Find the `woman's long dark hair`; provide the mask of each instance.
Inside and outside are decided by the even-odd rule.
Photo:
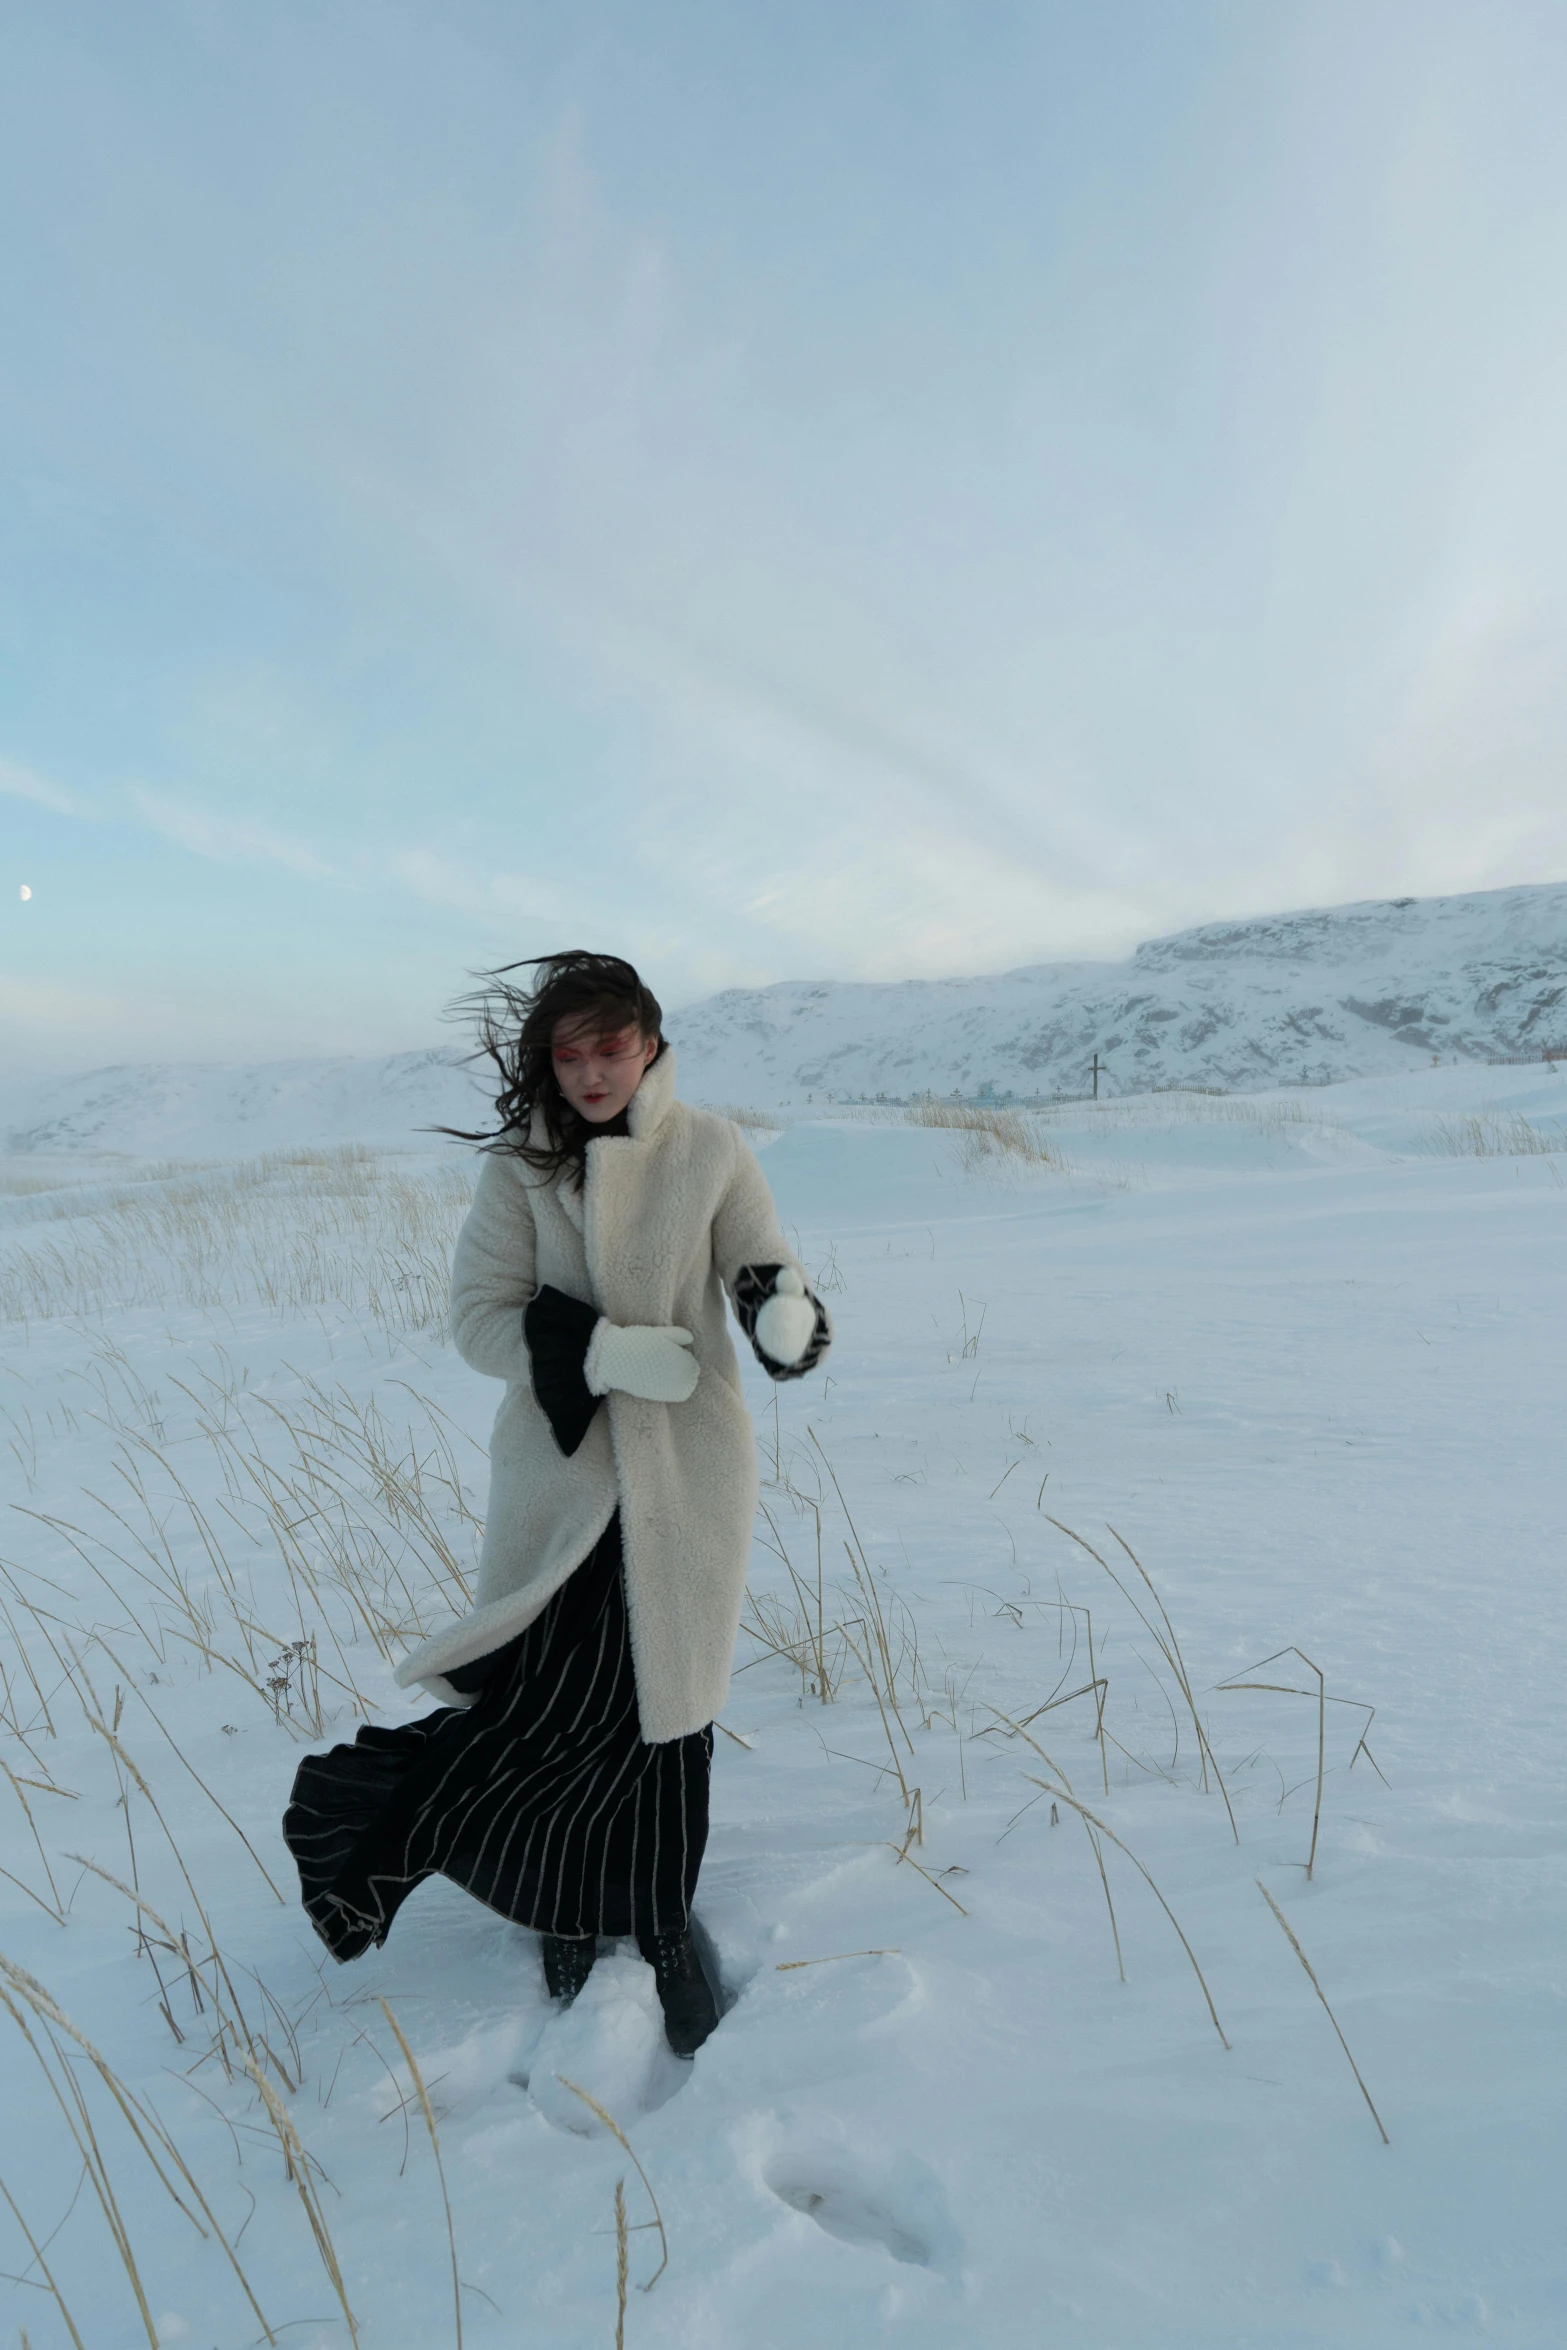
[[[489,1151],[516,1155],[547,1181],[565,1172],[580,1188],[588,1140],[607,1130],[582,1118],[565,1099],[555,1075],[551,1048],[555,1027],[563,1020],[590,1022],[599,1034],[634,1026],[642,1039],[658,1039],[662,1055],[661,1007],[629,961],[585,950],[569,950],[512,964],[482,975],[479,987],[452,1006],[453,1015],[474,1020],[479,1040],[472,1061],[488,1060],[501,1081],[494,1102],[500,1131],[488,1135],[450,1128],[437,1129]],[[529,1140],[533,1110],[539,1110],[546,1140]],[[530,986],[512,976],[521,971],[535,974]]]

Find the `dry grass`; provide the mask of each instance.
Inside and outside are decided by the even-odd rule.
[[[1087,1124],[1109,1133],[1132,1130],[1170,1131],[1181,1126],[1220,1125],[1250,1129],[1266,1136],[1305,1126],[1318,1129],[1340,1123],[1292,1098],[1260,1098],[1172,1088],[1155,1092],[1049,1105],[1036,1114],[1044,1120],[1060,1124]]]
[[[557,2073],[556,2080],[588,2108],[614,2138],[631,2160],[649,2200],[653,2215],[652,2221],[641,2225],[654,2227],[660,2236],[661,2257],[658,2267],[640,2290],[650,2292],[668,2266],[669,2252],[667,2233],[655,2192],[642,2163],[618,2122],[596,2098],[565,2076]]]
[[[1256,1880],[1258,1888],[1283,1931],[1327,2014],[1384,2144],[1390,2144],[1388,2134],[1315,1972],[1294,1932],[1274,1897],[1260,1880]]]
[[[1285,1657],[1296,1657],[1315,1677],[1315,1689],[1304,1689],[1292,1684],[1265,1683],[1235,1675],[1215,1685],[1220,1692],[1259,1691],[1314,1699],[1317,1711],[1317,1751],[1314,1805],[1310,1845],[1304,1868],[1308,1883],[1313,1880],[1322,1813],[1326,1755],[1326,1708],[1329,1703],[1348,1706],[1366,1717],[1348,1767],[1352,1771],[1362,1752],[1378,1775],[1382,1776],[1367,1741],[1376,1708],[1365,1702],[1328,1694],[1322,1669],[1293,1644],[1242,1670],[1247,1674],[1261,1672]]]
[[[141,1160],[112,1153],[100,1155],[11,1154],[0,1163],[0,1199],[45,1199],[59,1193],[59,1204],[45,1212],[65,1218],[81,1213],[81,1202],[72,1198],[72,1193],[99,1190],[128,1190],[200,1173],[214,1165],[214,1161],[177,1159]]]
[[[1152,1637],[1182,1697],[1194,1729],[1203,1791],[1208,1791],[1210,1769],[1223,1799],[1235,1842],[1241,1841],[1228,1791],[1211,1746],[1205,1724],[1196,1703],[1191,1681],[1174,1627],[1163,1602],[1140,1560],[1112,1526],[1107,1529],[1135,1570],[1155,1614],[1150,1615],[1141,1598],[1094,1547],[1072,1529],[1046,1513],[1046,1518],[1101,1566]],[[1177,1720],[1177,1757],[1179,1749],[1179,1724]]]
[[[460,2280],[451,2207],[435,2118],[422,2072],[392,2008],[383,1995],[378,2001],[409,2070],[433,2150],[443,2205],[451,2266],[456,2350],[462,2350],[463,2336]]]
[[[1124,1841],[1101,1819],[1061,1786],[1056,1786],[1025,1773],[1024,1777],[1056,1801],[1067,1803],[1095,1831],[1106,1838],[1129,1859],[1152,1891],[1177,1935],[1199,1982],[1214,2028],[1227,2051],[1231,2045],[1224,2032],[1203,1972],[1187,1937],[1169,1904],[1145,1866]]]
[[[0,1198],[14,1198],[42,1196],[67,1186],[79,1186],[92,1178],[79,1173],[67,1176],[22,1172],[8,1167],[0,1167]]]
[[[784,1121],[771,1112],[752,1107],[728,1103],[712,1103],[703,1105],[717,1115],[727,1119],[744,1130],[759,1132],[777,1132],[783,1130]]]
[[[294,2184],[325,2271],[344,2316],[351,2342],[357,2348],[359,2337],[357,2320],[349,2303],[341,2267],[313,2173],[315,2169],[306,2151],[295,2123],[273,2087],[257,2066],[250,2071],[284,2157],[285,2171]]]
[[[330,1150],[285,1152],[153,1186],[121,1189],[80,1213],[62,1203],[74,1227],[67,1237],[0,1248],[0,1321],[102,1317],[107,1311],[141,1307],[227,1309],[259,1304],[281,1314],[334,1304],[366,1316],[390,1332],[432,1329],[444,1323],[450,1253],[473,1191],[472,1165],[462,1161],[410,1173],[389,1167],[374,1153],[351,1144]]]
[[[0,2004],[17,2026],[50,2091],[80,2156],[83,2177],[91,2186],[134,2297],[139,2318],[153,2350],[158,2350],[158,2337],[120,2199],[78,2068],[67,2054],[67,2043],[96,2075],[158,2183],[196,2231],[216,2239],[268,2344],[278,2338],[263,2312],[234,2247],[219,2224],[200,2183],[152,2106],[136,2095],[38,1980],[10,1961],[0,1957]],[[81,2339],[60,2301],[74,2339]]]
[[[888,1582],[873,1569],[833,1466],[813,1429],[807,1431],[814,1458],[832,1488],[848,1537],[840,1540],[850,1577],[828,1584],[825,1577],[823,1512],[825,1487],[803,1491],[789,1479],[780,1479],[779,1491],[811,1528],[811,1558],[804,1572],[796,1567],[773,1511],[762,1505],[771,1547],[791,1578],[789,1595],[748,1590],[742,1627],[763,1651],[785,1660],[801,1675],[801,1694],[828,1705],[837,1698],[848,1659],[854,1659],[878,1709],[889,1749],[889,1764],[911,1818],[917,1817],[919,1790],[909,1786],[902,1762],[915,1751],[901,1711],[906,1703],[924,1715],[925,1680],[915,1616]],[[827,1621],[829,1593],[833,1602],[832,1622]]]
[[[1468,1158],[1543,1156],[1567,1150],[1567,1127],[1560,1119],[1537,1123],[1519,1112],[1488,1109],[1461,1116],[1433,1120],[1427,1132],[1425,1148],[1435,1155]]]
[[[818,1958],[775,1963],[776,1972],[794,1971],[821,1964],[838,1963],[851,1959],[902,1954],[896,1947],[886,1946],[852,1952],[828,1954]]]
[[[468,1608],[481,1523],[469,1502],[456,1447],[468,1445],[436,1405],[400,1383],[401,1426],[380,1405],[302,1378],[291,1406],[251,1395],[223,1363],[193,1387],[174,1382],[195,1410],[196,1434],[176,1448],[140,1432],[128,1410],[111,1422],[120,1439],[103,1492],[86,1492],[76,1519],[22,1507],[80,1558],[115,1608],[115,1621],[93,1635],[135,1638],[161,1667],[182,1647],[245,1687],[277,1721],[303,1738],[321,1737],[331,1712],[344,1703],[363,1716],[373,1710],[355,1671],[355,1648],[363,1638],[390,1664],[439,1619]],[[60,1659],[51,1605],[35,1574],[0,1563],[12,1599]],[[53,1729],[40,1683],[32,1682],[38,1705],[24,1726],[7,1686],[5,1705],[17,1734]],[[284,1574],[260,1573],[272,1559]]]
[[[6,1773],[27,1825],[46,1796],[74,1797],[48,1769],[49,1747],[69,1732],[72,1697],[113,1773],[126,1842],[119,1875],[86,1852],[73,1861],[126,1902],[137,1954],[157,1979],[151,2006],[173,2038],[190,2085],[207,2064],[259,2094],[351,2336],[356,2326],[312,2166],[288,2107],[305,2079],[297,2026],[263,1984],[227,1959],[168,1806],[125,1740],[126,1691],[151,1723],[280,1902],[283,1897],[253,1843],[186,1754],[143,1682],[184,1651],[251,1693],[269,1716],[302,1737],[319,1736],[336,1709],[373,1710],[356,1677],[357,1651],[392,1656],[422,1623],[465,1603],[477,1524],[466,1498],[456,1447],[467,1442],[434,1406],[403,1385],[366,1400],[298,1378],[286,1402],[253,1394],[219,1349],[208,1374],[173,1383],[187,1408],[174,1438],[164,1429],[170,1402],[149,1392],[110,1340],[101,1337],[92,1366],[93,1414],[116,1444],[104,1477],[64,1515],[26,1510],[87,1568],[105,1622],[77,1616],[65,1587],[36,1569],[0,1563],[0,1608],[15,1644],[0,1674],[0,1719],[30,1760]],[[87,2137],[87,2120],[74,2104],[66,2112],[148,2328],[125,2191]],[[23,1891],[63,1922],[62,1879],[40,1833]],[[94,1656],[103,1655],[120,1679],[109,1701]],[[158,2141],[152,2150],[171,2179],[177,2158]],[[249,2333],[274,2339],[258,2309]],[[157,1874],[170,1878],[173,1903],[154,1888]]]
[[[971,1171],[996,1162],[1060,1171],[1063,1161],[1041,1132],[1036,1114],[1013,1109],[929,1098],[911,1103],[904,1116],[909,1125],[953,1132],[962,1137],[961,1156],[965,1168]]]
[[[33,2261],[44,2279],[44,2287],[56,2302],[76,2350],[85,2350],[82,2338],[42,2248],[4,2181],[0,2178],[0,2190],[27,2242]],[[21,2350],[31,2350],[30,2340],[25,2328],[21,2330]]]
[[[850,1755],[892,1781],[905,1814],[903,1832],[887,1846],[966,1916],[937,1869],[914,1857],[913,1847],[923,1842],[925,1803],[911,1766],[919,1754],[905,1715],[912,1703],[926,1732],[939,1716],[926,1700],[915,1612],[872,1565],[839,1479],[813,1431],[807,1431],[823,1480],[812,1493],[797,1460],[775,1478],[775,1488],[819,1541],[824,1503],[835,1503],[849,1537],[841,1543],[850,1571],[830,1586],[820,1570],[797,1566],[780,1525],[782,1506],[765,1512],[775,1554],[788,1571],[789,1590],[753,1593],[745,1626],[762,1651],[785,1662],[801,1677],[801,1696],[842,1701],[846,1666],[865,1687],[884,1744],[880,1759]],[[1149,1573],[1123,1538],[1110,1528],[1118,1559],[1055,1519],[1050,1520],[1106,1575],[1156,1654],[1157,1667],[1137,1650],[1139,1664],[1153,1675],[1168,1708],[1176,1739],[1168,1769],[1147,1761],[1108,1725],[1110,1682],[1096,1650],[1092,1612],[1067,1597],[1009,1602],[997,1611],[1021,1625],[1025,1609],[1054,1614],[1073,1640],[1055,1687],[1021,1719],[980,1697],[970,1705],[970,1739],[1019,1738],[1048,1766],[1050,1778],[1021,1774],[1038,1792],[1007,1825],[1003,1837],[1039,1802],[1049,1798],[1053,1826],[1065,1806],[1081,1819],[1106,1903],[1118,1974],[1126,1981],[1124,1953],[1107,1864],[1107,1847],[1121,1851],[1147,1885],[1182,1945],[1221,2044],[1230,2046],[1192,1941],[1148,1867],[1103,1814],[1083,1803],[1061,1763],[1041,1746],[1029,1726],[1051,1712],[1089,1698],[1095,1710],[1087,1732],[1097,1746],[1107,1797],[1110,1792],[1108,1747],[1157,1780],[1219,1793],[1235,1844],[1241,1841],[1239,1823],[1174,1622]],[[1308,1872],[1315,1868],[1322,1826],[1327,1706],[1349,1703],[1363,1718],[1350,1767],[1363,1751],[1376,1768],[1366,1740],[1373,1708],[1326,1692],[1317,1665],[1293,1648],[1220,1685],[1224,1689],[1260,1689],[1315,1701],[1316,1731]],[[1303,1687],[1259,1679],[1285,1653],[1299,1658],[1315,1684]],[[962,1783],[964,1737],[948,1669],[948,1691]],[[1075,1671],[1079,1617],[1088,1629],[1088,1675]],[[1192,1752],[1189,1779],[1177,1775],[1188,1728]],[[972,1729],[975,1708],[991,1717],[988,1728]]]

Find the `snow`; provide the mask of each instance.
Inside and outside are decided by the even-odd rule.
[[[1180,1085],[1254,1090],[1414,1072],[1432,1064],[1530,1057],[1567,1042],[1567,883],[1425,900],[1399,899],[1204,927],[1142,945],[1125,964],[1047,965],[985,977],[875,985],[817,980],[726,992],[669,1017],[687,1099],[776,1110],[926,1093],[1027,1100],[1088,1093],[1096,1055],[1110,1096]],[[131,1064],[11,1088],[0,1107],[10,1153],[208,1158],[348,1140],[402,1148],[424,1128],[488,1126],[483,1087],[455,1044],[375,1058],[298,1060],[267,1064]]]
[[[380,1057],[301,1059],[268,1064],[125,1064],[16,1089],[6,1102],[7,1151],[47,1157],[87,1153],[123,1157],[212,1159],[345,1141],[405,1148],[421,1128],[450,1124],[469,1131],[488,1123],[484,1098],[453,1049],[433,1048]]]
[[[1567,1046],[1567,885],[1552,884],[1428,900],[1398,899],[1199,928],[1140,946],[1126,964],[1043,965],[990,977],[886,984],[794,983],[727,992],[682,1013],[672,1025],[688,1077],[710,1099],[776,1103],[910,1097],[921,1092],[1024,1099],[1090,1091],[1095,1056],[1109,1069],[1104,1089],[1121,1094],[1166,1085],[1254,1089],[1409,1070],[1441,1060],[1537,1056],[1545,1045]]]
[[[444,1158],[315,1156],[127,1181],[77,1148],[26,1165],[93,1179],[5,1202],[0,1297],[31,1255],[29,1319],[0,1322],[4,1699],[9,1805],[0,1944],[164,2121],[283,2342],[346,2344],[337,2296],[255,2087],[213,2055],[213,1935],[279,2101],[306,2148],[361,2340],[398,2348],[454,2340],[450,2252],[428,2130],[381,1999],[414,2050],[438,2128],[470,2344],[602,2345],[615,2338],[615,2182],[630,2215],[628,2344],[1221,2350],[1480,2338],[1532,2350],[1567,2338],[1562,2230],[1564,1853],[1561,1334],[1567,1314],[1564,1169],[1567,1122],[1567,1072],[1443,1065],[1423,1056],[1330,1088],[1067,1106],[1039,1124],[1052,1164],[881,1113],[799,1118],[767,1144],[764,1165],[839,1324],[825,1373],[777,1394],[748,1369],[765,1482],[752,1580],[759,1626],[793,1620],[803,1671],[743,1633],[698,1904],[733,2004],[692,2065],[662,2047],[650,1974],[628,1949],[604,1956],[575,2010],[548,2010],[533,1940],[440,1881],[413,1897],[383,1951],[335,1969],[297,1911],[277,1817],[305,1747],[416,1709],[391,1681],[392,1626],[437,1620],[471,1561],[495,1388],[457,1361],[399,1260],[436,1261],[462,1209]],[[65,2114],[18,2029],[6,2030],[6,2180],[92,2350],[149,2339]],[[263,2338],[219,2245],[176,2209],[86,2059],[74,2067],[161,2340],[228,2346]],[[44,2350],[68,2338],[14,2219],[0,2209],[7,2319]],[[177,1952],[139,1953],[127,1896],[69,1855],[96,1862],[191,1940],[204,2006]],[[1235,1819],[1200,1757],[1154,1599],[1108,1526],[1137,1553],[1168,1615]],[[845,1622],[871,1662],[880,1605],[906,1739],[831,1628]],[[815,1620],[818,1510],[832,1704],[822,1704],[784,1545]],[[1257,1887],[1261,1880],[1299,1937],[1389,2135],[1385,2146],[1326,2013]],[[632,2159],[567,2081],[613,2115],[659,2199],[668,2266]],[[1311,1880],[1318,1709],[1309,1658],[1325,1677],[1325,1790]],[[233,1135],[191,1117],[179,1153],[223,1160]],[[1098,1819],[1125,1983],[1094,1851],[1069,1795]],[[1106,1691],[1103,1748],[1094,1734],[1086,1610]],[[1148,1871],[1192,1947],[1228,2047],[1171,1921],[1128,1854]],[[1452,1154],[1464,1118],[1501,1154]],[[87,1311],[39,1312],[53,1280]]]

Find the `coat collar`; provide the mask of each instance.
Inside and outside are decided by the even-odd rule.
[[[588,1183],[592,1182],[592,1170],[595,1159],[605,1150],[624,1148],[631,1144],[648,1142],[662,1125],[675,1098],[675,1054],[669,1046],[646,1071],[631,1102],[628,1113],[629,1137],[607,1137],[588,1145]],[[560,1179],[553,1187],[564,1213],[579,1232],[586,1233],[585,1192]]]
[[[649,1141],[664,1120],[674,1099],[676,1078],[676,1058],[672,1047],[666,1044],[661,1054],[647,1069],[629,1105],[628,1120],[631,1141]]]

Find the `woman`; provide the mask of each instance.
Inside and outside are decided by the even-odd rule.
[[[690,2055],[718,2020],[690,1930],[690,1906],[706,1838],[713,1721],[726,1699],[757,1494],[754,1440],[725,1319],[724,1292],[764,1368],[776,1379],[802,1376],[826,1354],[831,1326],[782,1240],[767,1182],[735,1125],[674,1100],[674,1056],[660,1035],[661,1009],[628,962],[579,951],[539,959],[531,991],[498,974],[479,1001],[482,1044],[500,1072],[499,1134],[482,1138],[486,1160],[452,1266],[451,1331],[466,1361],[507,1384],[492,1436],[490,1501],[476,1606],[403,1660],[399,1684],[421,1683],[444,1701],[440,1710],[396,1729],[374,1728],[301,1766],[284,1826],[315,1929],[343,1961],[384,1940],[399,1903],[429,1874],[443,1872],[503,1915],[540,1932],[548,1992],[568,2004],[588,1978],[599,1936],[631,1936],[654,1968],[671,2047]]]

